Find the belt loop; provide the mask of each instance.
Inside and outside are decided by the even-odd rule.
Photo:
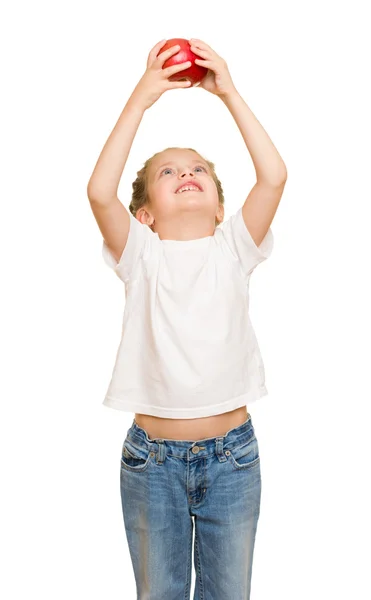
[[[217,437],[216,438],[216,444],[215,448],[216,454],[220,462],[224,462],[227,460],[225,456],[224,455],[223,446],[223,442],[224,436],[219,436]]]
[[[157,462],[158,464],[162,464],[163,463],[166,456],[166,451],[163,439],[159,439],[155,441],[159,442],[158,443],[158,449]]]

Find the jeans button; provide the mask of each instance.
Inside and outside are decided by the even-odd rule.
[[[199,448],[198,446],[194,446],[193,448],[192,446],[192,451],[195,455],[196,454],[199,452]]]

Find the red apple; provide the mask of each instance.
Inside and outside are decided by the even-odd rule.
[[[191,51],[191,47],[187,39],[180,38],[174,38],[167,41],[165,45],[161,49],[159,53],[160,54],[171,47],[176,45],[180,45],[180,50],[165,61],[163,68],[165,68],[189,61],[193,62],[190,67],[175,74],[169,77],[169,81],[178,81],[187,80],[191,81],[192,85],[197,84],[206,76],[208,69],[199,65],[195,64],[194,60],[199,57]]]

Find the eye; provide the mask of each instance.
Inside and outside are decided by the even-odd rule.
[[[195,172],[197,170],[195,169],[200,169],[205,171],[206,172],[207,172],[205,167],[201,165],[199,165],[194,168]],[[162,171],[160,174],[161,175],[165,173],[167,172],[165,171],[172,171],[172,169],[168,167],[163,170]]]

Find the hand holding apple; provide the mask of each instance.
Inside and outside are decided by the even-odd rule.
[[[171,77],[187,69],[191,66],[191,62],[182,62],[163,68],[165,62],[176,53],[180,50],[179,46],[172,46],[160,54],[160,50],[164,47],[166,40],[162,40],[152,48],[149,54],[147,62],[147,68],[144,74],[135,88],[131,98],[134,104],[143,110],[147,109],[155,103],[164,92],[171,89],[191,87],[191,83],[189,80],[183,81],[178,78],[172,82]]]
[[[198,65],[208,69],[207,75],[200,84],[199,87],[221,97],[225,96],[232,92],[236,91],[235,87],[228,69],[226,61],[219,56],[210,46],[200,40],[193,38],[189,40],[191,49],[191,51],[202,58],[195,58],[195,63]]]
[[[165,45],[160,49],[160,54],[169,48],[175,45],[179,45],[180,49],[177,53],[173,55],[164,62],[163,68],[165,68],[188,61],[192,63],[190,67],[180,73],[176,73],[169,78],[170,81],[180,81],[187,78],[193,85],[200,83],[205,77],[207,75],[208,69],[199,65],[195,64],[195,59],[199,58],[191,49],[190,43],[187,39],[179,38],[174,38],[167,41]]]

